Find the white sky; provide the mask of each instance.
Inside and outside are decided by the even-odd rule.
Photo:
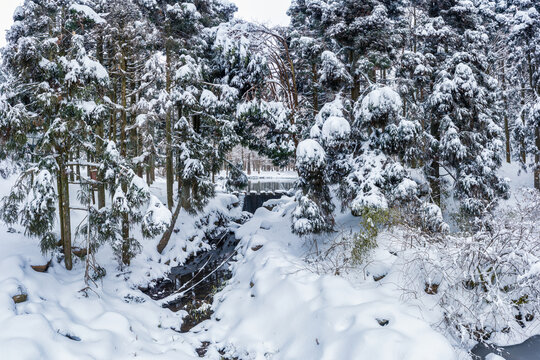
[[[5,37],[5,31],[10,28],[13,22],[12,18],[14,11],[16,7],[23,3],[23,0],[0,0],[1,5],[0,6],[0,47],[2,47],[6,44]]]
[[[291,4],[291,0],[229,0],[236,4],[239,9],[236,16],[247,20],[261,22],[270,25],[289,25],[289,17],[285,14]]]
[[[289,0],[230,0],[238,6],[239,10],[236,16],[247,20],[260,22],[271,25],[289,25],[289,19],[286,13],[291,1]],[[11,26],[13,13],[16,7],[23,3],[23,0],[0,0],[0,47],[5,46],[5,31]]]

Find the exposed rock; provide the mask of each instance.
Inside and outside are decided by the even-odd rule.
[[[251,250],[256,252],[256,251],[260,250],[263,246],[264,245],[257,245],[253,247],[252,246]]]
[[[13,300],[15,304],[17,304],[22,303],[27,301],[27,294],[20,294],[12,297]]]
[[[434,295],[438,293],[439,284],[430,284],[426,283],[425,286],[425,292],[430,295]]]
[[[31,267],[34,271],[39,272],[43,272],[41,273],[47,272],[49,267],[50,267],[52,260],[50,260],[44,265],[31,265]]]

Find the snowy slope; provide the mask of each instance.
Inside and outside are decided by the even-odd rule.
[[[196,357],[193,348],[180,335],[169,328],[180,324],[180,314],[174,314],[145,299],[139,290],[132,289],[116,269],[110,253],[100,253],[100,259],[109,258],[108,275],[94,290],[80,291],[85,287],[83,282],[84,268],[80,262],[76,263],[72,272],[66,271],[61,264],[54,262],[47,273],[37,273],[29,265],[41,265],[47,262],[47,258],[40,255],[37,240],[25,238],[22,234],[6,234],[6,228],[1,228],[2,238],[0,246],[0,359],[130,359],[135,357],[145,359],[187,359]],[[29,296],[26,302],[15,305],[11,297],[23,292]]]
[[[394,291],[393,286],[383,287],[372,281],[367,281],[355,287],[341,276],[320,276],[309,270],[302,258],[306,251],[304,241],[290,234],[289,215],[290,205],[285,204],[271,212],[263,208],[259,209],[252,220],[235,233],[242,240],[238,262],[234,265],[234,275],[229,284],[214,300],[215,318],[200,325],[195,331],[200,331],[200,340],[218,344],[208,353],[217,356],[217,349],[225,348],[228,355],[246,359],[408,359],[414,360],[431,359],[455,359],[454,350],[448,342],[422,319],[418,309],[400,301],[398,293]]]
[[[313,243],[290,234],[291,199],[285,198],[271,211],[261,207],[250,221],[236,230],[236,236],[240,240],[236,262],[232,264],[233,276],[226,287],[214,297],[212,318],[198,325],[188,335],[173,331],[180,328],[183,313],[174,313],[144,295],[137,287],[163,275],[171,265],[182,263],[191,253],[205,248],[200,232],[195,225],[197,219],[182,213],[177,224],[183,230],[174,235],[164,254],[160,256],[155,249],[157,239],[144,241],[142,253],[134,259],[130,269],[120,270],[110,248],[106,246],[100,250],[97,260],[107,271],[107,275],[89,290],[83,291],[83,263],[78,259],[70,273],[54,260],[48,273],[37,273],[29,265],[44,265],[50,258],[39,253],[38,240],[26,238],[21,232],[9,232],[3,225],[0,229],[0,359],[132,359],[198,359],[197,350],[205,340],[210,343],[205,359],[220,359],[223,354],[241,359],[329,359],[377,359],[446,360],[467,358],[466,354],[457,352],[450,341],[431,327],[441,317],[428,294],[420,297],[404,297],[400,284],[404,265],[384,246],[380,246],[367,266],[342,276],[320,274],[305,261]],[[225,211],[236,199],[229,195],[221,194],[209,204],[207,210]],[[348,215],[340,215],[337,219],[340,230],[358,229],[358,219]],[[159,180],[150,190],[163,201],[163,181]],[[512,176],[516,187],[526,186],[530,179],[528,173],[523,178]],[[28,301],[15,305],[11,297],[23,293],[28,295]],[[365,273],[387,275],[384,279],[376,282]],[[327,244],[328,236],[315,239],[322,250]],[[2,181],[1,191],[5,192],[13,181]],[[516,169],[505,169],[510,175]]]

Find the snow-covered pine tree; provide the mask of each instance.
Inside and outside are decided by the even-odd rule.
[[[479,216],[501,197],[507,196],[509,186],[497,173],[497,169],[501,166],[504,140],[497,100],[498,84],[494,78],[488,75],[488,65],[485,54],[488,39],[477,7],[470,1],[458,1],[440,12],[445,23],[452,28],[453,39],[447,43],[443,51],[448,53],[438,69],[437,80],[430,98],[431,112],[431,147],[433,164],[451,178],[453,196],[460,201],[460,208],[464,215]]]
[[[85,103],[92,100],[97,94],[91,90],[108,82],[108,74],[101,64],[90,57],[84,45],[84,35],[89,28],[105,21],[89,7],[70,1],[51,1],[46,3],[31,1],[26,1],[23,6],[18,8],[14,16],[15,23],[8,33],[8,43],[4,52],[4,66],[9,76],[7,100],[11,108],[18,111],[9,111],[10,116],[4,124],[8,131],[18,135],[13,138],[19,146],[13,150],[24,151],[28,137],[39,138],[38,148],[39,157],[35,166],[42,175],[46,169],[56,178],[58,206],[60,216],[61,236],[66,268],[72,269],[69,179],[73,169],[69,162],[73,158],[73,154],[84,152],[89,134],[89,127],[85,121]],[[39,232],[31,230],[35,234],[43,234],[50,238],[50,232],[53,216],[40,217],[39,225],[45,227]],[[31,181],[29,186],[38,188],[42,184]],[[25,221],[28,230],[35,223]],[[30,192],[37,197],[41,191]],[[3,200],[9,201],[14,198],[10,196]],[[27,206],[27,210],[37,208]],[[51,245],[51,240],[43,242]],[[17,201],[25,201],[20,197]]]
[[[111,244],[119,261],[120,265],[129,265],[132,258],[137,254],[140,247],[139,241],[131,235],[131,229],[137,224],[141,224],[142,233],[144,237],[151,238],[163,234],[171,222],[172,214],[150,191],[146,182],[130,168],[129,163],[119,152],[114,142],[110,141],[106,144],[101,166],[106,170],[104,180],[108,191],[111,195],[111,202],[105,206],[100,208],[92,206],[90,196],[84,194],[89,190],[83,185],[80,201],[89,211],[88,217],[77,230],[77,235],[85,239],[90,231],[90,253],[94,253],[97,248],[105,243]]]
[[[354,138],[358,138],[352,170],[342,191],[344,198],[351,200],[351,209],[355,214],[373,218],[375,225],[378,221],[377,217],[388,213],[393,207],[409,213],[409,220],[415,219],[426,229],[432,231],[440,231],[446,228],[439,208],[426,214],[427,205],[426,190],[428,186],[423,178],[412,175],[411,167],[421,155],[421,124],[417,121],[412,121],[403,117],[403,102],[398,93],[389,87],[381,87],[373,90],[355,104],[353,130]]]
[[[514,127],[513,131],[515,140],[514,147],[519,155],[520,162],[525,166],[528,161],[527,157],[533,157],[533,162],[529,165],[534,173],[534,186],[540,190],[540,131],[537,120],[537,104],[540,91],[540,51],[536,45],[540,39],[540,5],[535,2],[523,1],[509,1],[505,10],[509,33],[507,37],[509,71],[508,77],[511,84],[519,84],[519,88],[514,90],[508,95],[513,101],[513,108],[518,110],[514,113]]]
[[[250,67],[256,70],[257,77],[253,78],[251,89],[244,94],[242,103],[238,106],[237,113],[239,120],[237,129],[243,140],[244,145],[268,157],[278,166],[283,166],[289,163],[294,156],[297,145],[306,129],[305,114],[300,102],[296,72],[285,29],[279,28],[270,29],[264,26],[254,25],[246,25],[244,30],[250,49],[243,45],[244,49],[248,49],[256,55],[251,58],[244,71],[249,71]]]
[[[206,43],[203,39],[205,28],[216,26],[220,23],[229,20],[236,9],[234,5],[218,0],[207,0],[194,2],[188,1],[181,1],[163,0],[151,2],[142,0],[138,2],[146,16],[159,31],[161,48],[165,56],[165,87],[161,96],[165,110],[165,137],[167,188],[167,202],[170,210],[173,205],[173,186],[175,178],[174,153],[173,139],[174,135],[174,124],[184,116],[193,121],[193,128],[200,128],[200,114],[191,114],[185,105],[183,96],[186,89],[176,83],[175,74],[180,67],[185,65],[188,57],[199,63],[198,58],[203,55],[203,49]],[[175,172],[180,175],[181,170]]]
[[[376,0],[362,1],[340,0],[327,0],[315,2],[297,0],[292,3],[290,11],[292,25],[298,25],[295,36],[300,56],[320,55],[316,78],[327,88],[331,88],[338,91],[343,89],[353,102],[359,98],[363,87],[380,79],[384,81],[403,39],[401,32],[403,5],[401,1],[382,1]],[[313,64],[304,59],[303,63],[313,69]],[[331,101],[333,97],[326,97],[326,101]],[[316,85],[311,77],[312,87]],[[309,92],[317,91],[316,87]]]
[[[350,105],[347,101],[338,95],[335,100],[324,104],[315,118],[315,124],[310,131],[310,137],[320,143],[325,151],[327,162],[327,171],[328,181],[332,184],[339,184],[338,196],[342,199],[342,210],[349,206],[349,202],[347,196],[342,193],[347,187],[346,179],[351,174],[354,155],[354,149],[355,141],[353,140],[350,122]]]
[[[293,233],[303,236],[331,231],[334,227],[333,208],[327,176],[326,175],[327,163],[325,151],[317,141],[308,139],[301,142],[298,146],[296,156],[296,165],[299,176],[297,186],[299,189],[296,195],[296,207],[292,215],[292,229]]]

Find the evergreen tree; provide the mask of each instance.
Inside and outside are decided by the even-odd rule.
[[[13,143],[23,145],[31,133],[42,134],[38,147],[41,157],[35,166],[39,169],[46,169],[55,175],[58,188],[58,207],[60,215],[61,233],[66,268],[71,269],[71,225],[70,218],[69,169],[70,153],[85,148],[89,128],[85,121],[85,103],[98,94],[91,90],[106,83],[109,79],[106,71],[100,63],[90,58],[84,46],[84,33],[86,28],[100,24],[104,20],[90,8],[67,1],[36,2],[28,0],[14,15],[15,23],[8,33],[8,44],[4,51],[4,63],[12,82],[7,85],[12,90],[7,99],[11,106],[20,109],[16,112],[11,111],[5,128],[20,135],[13,137]],[[34,234],[47,234],[52,225],[45,226],[46,221],[40,221],[44,228],[42,232],[30,231]],[[25,222],[27,228],[33,226],[33,222]],[[53,217],[46,216],[43,220],[53,221]],[[31,182],[32,186],[38,186],[38,183]],[[13,200],[11,196],[3,201]],[[41,243],[51,244],[50,240]]]
[[[507,46],[509,57],[508,61],[510,70],[508,76],[510,81],[520,86],[511,93],[515,111],[514,116],[514,127],[515,147],[524,166],[527,162],[528,155],[534,158],[530,168],[534,173],[534,186],[540,190],[540,130],[536,118],[536,105],[540,90],[540,51],[536,45],[540,38],[540,6],[534,2],[522,1],[509,1],[506,11],[509,33]]]
[[[312,139],[308,139],[300,143],[297,149],[296,162],[299,178],[297,186],[299,190],[296,195],[296,202],[297,204],[292,216],[292,232],[299,235],[305,235],[331,231],[334,225],[333,214],[332,216],[333,208],[328,181],[326,174],[327,162],[326,155],[319,143]]]
[[[507,196],[508,186],[503,179],[498,176],[497,169],[501,166],[504,140],[501,124],[501,113],[497,103],[498,82],[488,74],[488,65],[485,54],[488,39],[477,8],[472,3],[464,1],[456,4],[441,12],[446,23],[453,28],[454,40],[449,42],[456,50],[447,56],[437,74],[437,80],[430,98],[431,112],[431,133],[430,148],[436,161],[432,165],[443,169],[452,179],[453,195],[460,200],[460,207],[464,214],[478,216],[482,214],[488,206],[499,198]],[[461,32],[463,37],[457,37]]]

